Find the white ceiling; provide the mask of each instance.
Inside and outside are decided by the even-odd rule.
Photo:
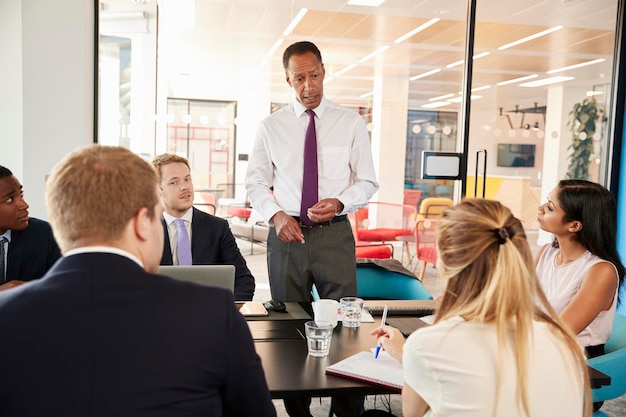
[[[325,93],[332,99],[346,104],[367,105],[369,99],[359,96],[372,91],[375,77],[382,69],[385,74],[395,73],[405,78],[439,68],[442,72],[409,83],[409,107],[418,108],[431,98],[450,93],[457,94],[462,88],[463,65],[447,69],[446,65],[464,58],[466,3],[459,0],[387,0],[379,7],[348,6],[344,0],[159,0],[159,76],[167,79],[169,95],[210,99],[232,99],[232,91],[256,91],[270,86],[272,102],[285,102],[289,90],[284,80],[281,57],[286,46],[298,40],[311,40],[319,46],[324,59],[327,79],[350,64],[357,63],[355,68],[325,84]],[[591,87],[610,82],[617,0],[478,0],[475,54],[489,51],[488,57],[474,60],[473,88],[490,84],[490,89],[478,92],[484,99],[474,101],[475,105],[510,108],[518,105],[522,108],[546,104],[546,88],[524,88],[514,84],[496,88],[498,82],[533,74],[548,78],[546,71],[603,57],[605,62],[558,74],[576,77],[570,83]],[[557,25],[563,25],[563,29],[533,41],[502,51],[497,47]],[[193,1],[195,8],[194,28],[184,28],[180,17],[172,18],[189,1]],[[434,17],[442,20],[402,43],[395,44],[393,40]],[[289,36],[281,34],[302,7],[310,10]],[[385,52],[362,63],[357,61],[383,46],[390,46]],[[266,56],[277,40],[283,38],[283,42],[270,58]],[[460,105],[454,104],[442,109],[455,111]]]

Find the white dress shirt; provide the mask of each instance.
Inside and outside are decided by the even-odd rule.
[[[133,261],[143,268],[145,268],[141,260],[129,252],[122,249],[116,247],[104,246],[83,246],[85,247],[80,247],[70,250],[64,254],[64,257],[68,257],[74,255],[88,253],[109,253],[118,255],[123,256]]]
[[[260,124],[246,175],[246,186],[253,206],[267,222],[279,211],[283,210],[289,215],[298,216],[300,211],[303,171],[304,142],[309,119],[302,104],[296,101],[293,105],[286,106],[267,117]],[[366,205],[370,198],[378,190],[378,185],[371,152],[370,140],[365,123],[361,116],[353,111],[323,98],[319,106],[315,110],[316,131],[318,152],[318,189],[319,199],[336,198],[345,206],[341,214],[348,213]],[[274,194],[270,192],[270,186],[274,186]]]
[[[172,252],[172,257],[173,265],[179,265],[178,258],[178,228],[174,222],[177,218],[172,216],[165,212],[163,212],[163,216],[167,226],[169,239],[170,243],[170,247]],[[192,232],[191,228],[191,224],[193,212],[193,208],[191,208],[181,217],[184,221],[185,227],[187,230],[191,245]]]

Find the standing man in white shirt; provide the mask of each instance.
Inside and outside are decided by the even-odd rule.
[[[321,297],[337,299],[357,294],[354,238],[346,214],[366,205],[378,187],[370,146],[370,141],[364,119],[358,114],[323,97],[324,66],[319,49],[312,42],[295,42],[284,51],[283,60],[287,82],[295,94],[295,102],[270,115],[261,122],[246,176],[246,184],[253,207],[272,225],[268,238],[268,268],[272,298],[284,301],[309,301],[313,282]],[[311,203],[303,203],[303,187],[307,188],[305,161],[305,140],[313,127],[317,162],[313,162],[317,187],[313,186],[315,194]]]

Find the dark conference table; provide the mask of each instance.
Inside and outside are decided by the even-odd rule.
[[[368,351],[376,346],[376,340],[368,333],[380,325],[380,317],[375,317],[375,323],[361,323],[360,328],[345,328],[339,323],[334,331],[329,356],[320,358],[308,356],[306,341],[303,336],[304,324],[312,315],[309,303],[287,303],[288,313],[269,312],[269,316],[248,318],[248,322],[254,341],[256,350],[261,359],[266,378],[272,397],[278,399],[301,397],[323,397],[337,395],[366,395],[400,393],[383,387],[325,374],[326,367],[361,351]],[[594,369],[589,366],[592,387],[596,388],[610,384],[610,377]]]

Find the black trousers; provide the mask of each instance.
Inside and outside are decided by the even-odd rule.
[[[269,279],[272,298],[283,301],[296,302],[309,302],[311,298],[311,286],[315,284],[321,298],[328,298],[338,300],[343,296],[357,296],[355,243],[349,221],[345,220],[320,227],[302,228],[305,243],[296,242],[284,243],[277,237],[275,228],[271,227],[268,234],[267,253]]]

